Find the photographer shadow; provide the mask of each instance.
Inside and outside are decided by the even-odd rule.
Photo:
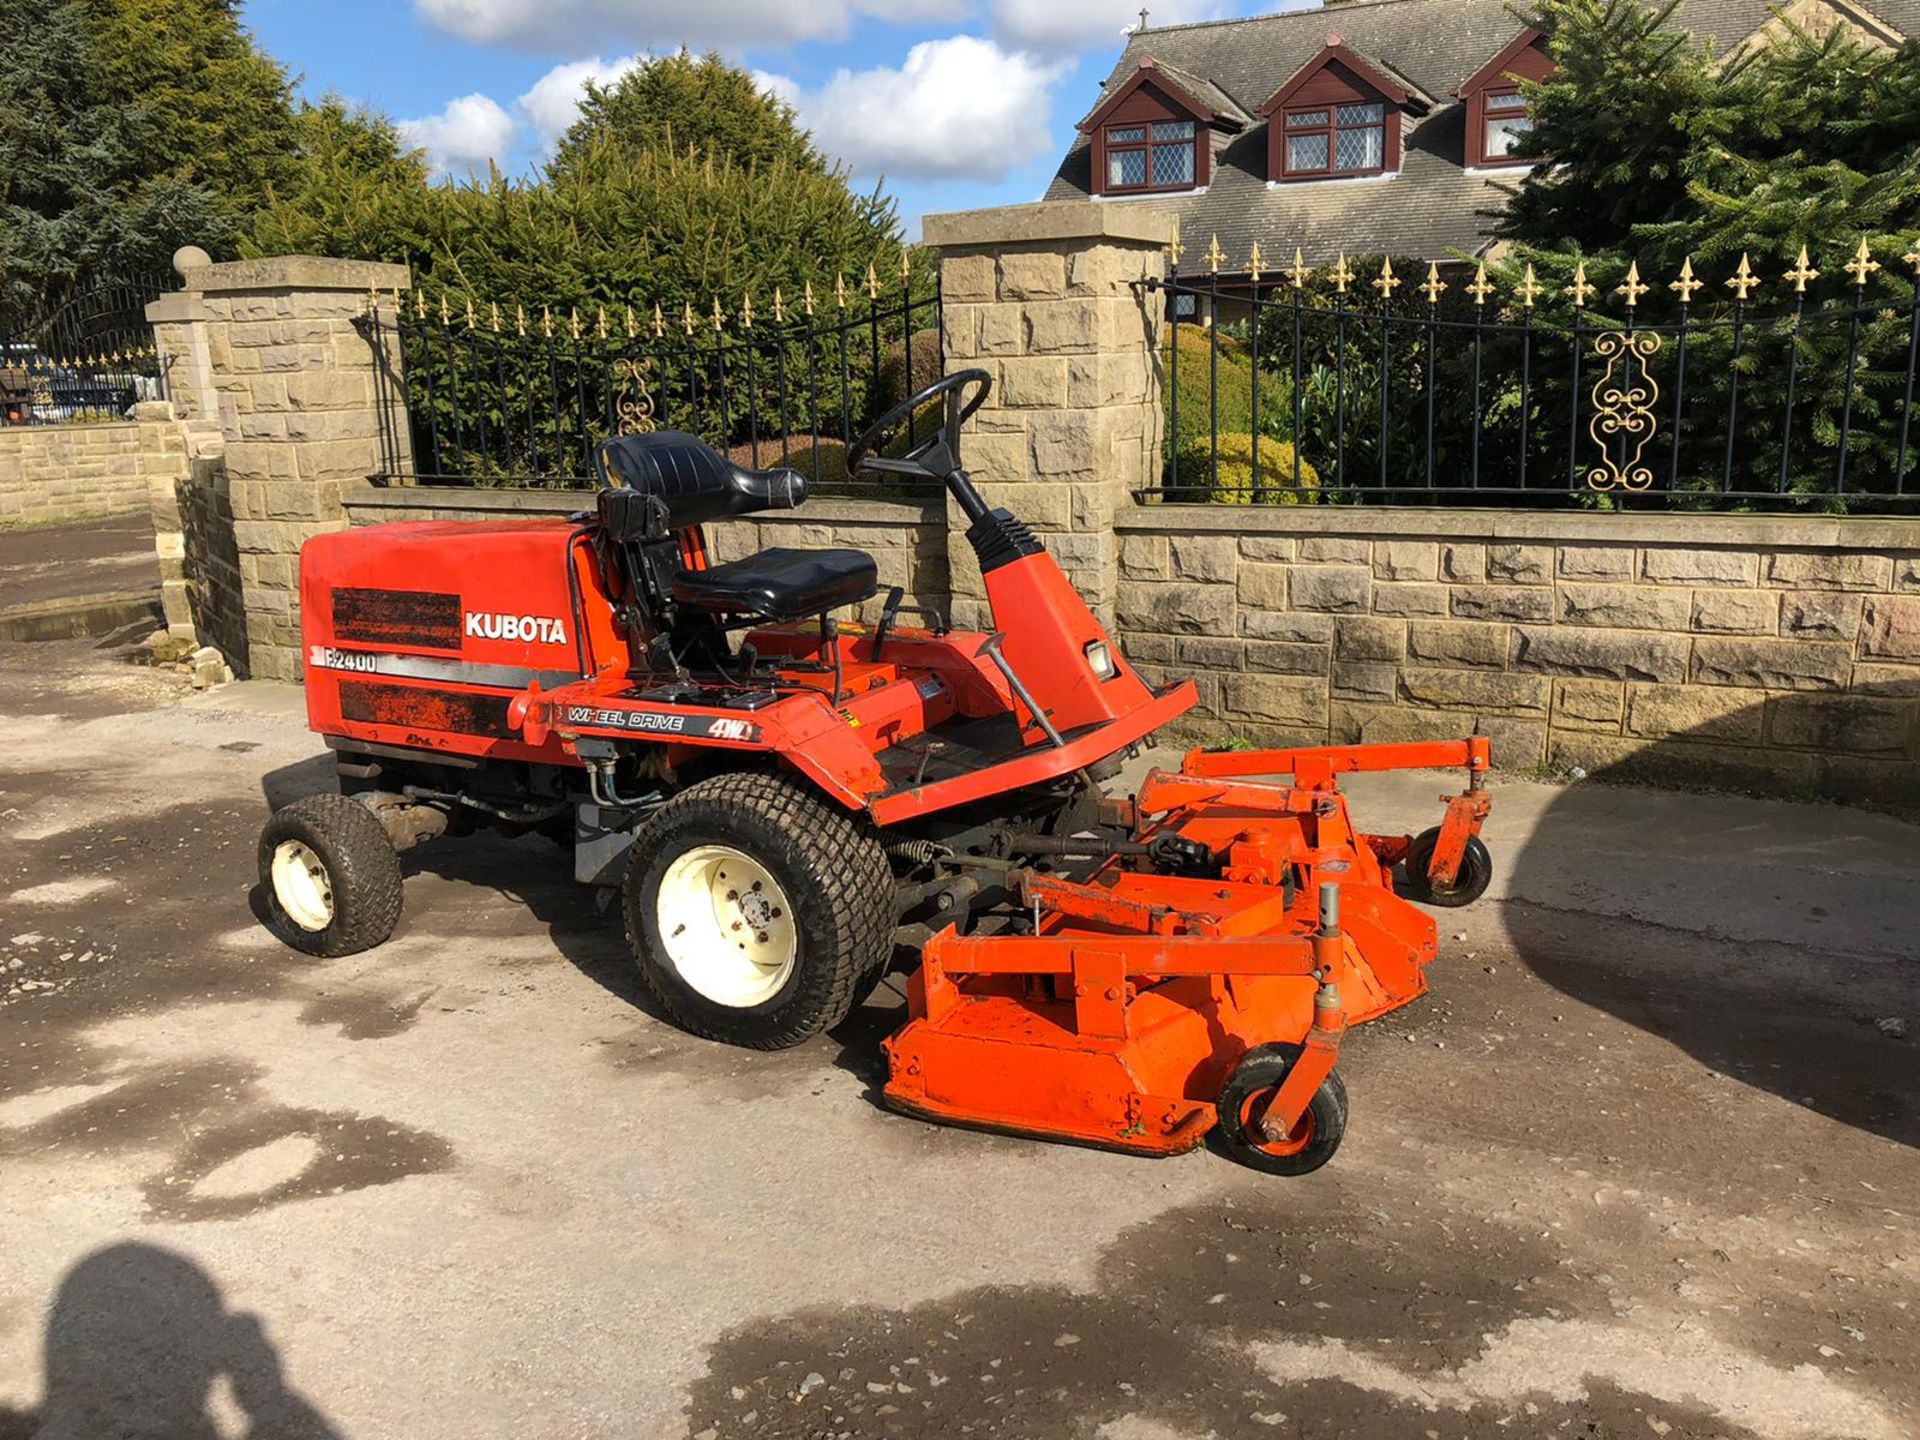
[[[74,1266],[61,1283],[46,1320],[43,1396],[38,1411],[0,1411],[0,1440],[123,1440],[163,1436],[170,1440],[213,1440],[238,1433],[252,1440],[336,1440],[341,1434],[310,1401],[288,1386],[281,1360],[257,1315],[228,1308],[218,1285],[196,1262],[178,1253],[147,1244],[121,1243],[96,1251]]]

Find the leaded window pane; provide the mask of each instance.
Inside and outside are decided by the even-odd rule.
[[[1152,153],[1153,184],[1157,186],[1192,185],[1195,175],[1195,152],[1191,143],[1180,145],[1156,146]]]
[[[1384,162],[1384,128],[1366,128],[1362,129],[1344,129],[1336,132],[1335,169],[1342,172],[1381,169]]]
[[[1143,142],[1146,138],[1146,126],[1133,126],[1130,127],[1108,129],[1107,136],[1109,143]]]
[[[1526,97],[1517,93],[1490,94],[1485,97],[1486,108],[1490,111],[1508,111],[1525,109],[1527,102]]]
[[[1380,125],[1384,119],[1384,106],[1380,103],[1340,105],[1337,110],[1336,123],[1341,126],[1356,125]]]
[[[1189,121],[1155,123],[1152,127],[1152,136],[1155,141],[1191,139],[1194,133],[1194,123]]]
[[[1132,187],[1144,185],[1146,180],[1146,153],[1141,150],[1109,152],[1109,187]]]
[[[1327,110],[1290,112],[1286,118],[1287,128],[1302,128],[1327,125],[1328,114]]]
[[[1507,118],[1492,118],[1487,121],[1486,155],[1490,158],[1503,157],[1511,154],[1520,138],[1529,133],[1533,129],[1531,119],[1525,116]]]
[[[1287,139],[1287,167],[1291,172],[1324,170],[1327,166],[1328,152],[1328,139],[1325,133],[1291,136]]]

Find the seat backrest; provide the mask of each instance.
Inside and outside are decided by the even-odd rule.
[[[676,530],[766,510],[795,508],[807,498],[805,477],[790,469],[755,471],[737,465],[697,437],[679,431],[660,431],[609,438],[595,452],[604,484],[618,484],[659,500],[666,506],[668,528]]]

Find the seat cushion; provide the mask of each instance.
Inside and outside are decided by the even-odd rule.
[[[799,619],[863,601],[877,592],[877,567],[871,555],[852,549],[809,550],[776,548],[700,571],[684,571],[673,581],[672,596],[679,603],[701,609],[781,620]]]

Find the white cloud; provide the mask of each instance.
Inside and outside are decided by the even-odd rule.
[[[842,68],[819,91],[805,91],[783,76],[763,76],[762,86],[792,99],[819,147],[865,176],[886,175],[893,178],[1000,180],[1017,167],[1054,151],[1048,124],[1049,88],[1071,68],[1071,62],[1046,62],[969,35],[915,44],[899,69],[882,67],[856,73]]]
[[[405,145],[426,149],[433,168],[443,173],[485,172],[489,163],[498,161],[506,153],[516,132],[515,120],[496,102],[484,94],[474,93],[451,101],[439,114],[397,122],[397,128]]]
[[[550,152],[576,118],[588,82],[606,88],[645,62],[645,55],[629,55],[607,62],[599,56],[556,66],[545,74],[516,101],[516,107],[531,126],[543,150]]]
[[[482,43],[524,45],[545,53],[572,53],[611,42],[631,42],[645,49],[666,46],[721,47],[734,52],[746,46],[776,46],[811,40],[834,40],[844,37],[855,12],[904,23],[957,19],[969,12],[970,0],[413,0],[422,19],[447,32]]]
[[[802,99],[801,89],[797,82],[787,76],[756,69],[750,73],[755,86],[764,93],[797,109]]]
[[[1050,54],[1092,49],[1117,51],[1127,33],[1139,25],[1140,0],[993,0],[994,32],[1010,46]],[[1220,17],[1229,11],[1220,0],[1148,0],[1149,23],[1152,28]],[[1283,4],[1277,8],[1297,8],[1296,4]]]

